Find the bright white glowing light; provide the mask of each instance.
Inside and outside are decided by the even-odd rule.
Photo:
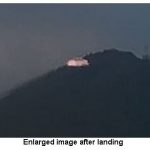
[[[76,58],[68,60],[67,65],[68,66],[75,67],[88,66],[89,64],[88,60],[81,58]]]

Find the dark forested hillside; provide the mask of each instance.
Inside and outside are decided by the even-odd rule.
[[[90,65],[83,67],[71,67],[63,66],[17,89],[0,101],[0,136],[31,136],[29,137],[38,136],[59,136],[63,137],[66,136],[71,137],[108,136],[137,137],[150,136],[150,89],[150,61],[139,59],[130,52],[122,52],[115,49],[112,49],[101,52],[90,54],[84,57],[89,61]]]

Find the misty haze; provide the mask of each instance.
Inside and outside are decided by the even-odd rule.
[[[41,75],[65,63],[69,58],[82,56],[90,52],[113,47],[118,48],[125,51],[129,50],[135,53],[136,55],[141,56],[143,52],[143,47],[149,43],[150,29],[149,30],[150,22],[149,18],[150,14],[150,5],[140,5],[132,4],[134,5],[124,4],[125,5],[115,4],[110,5],[98,4],[87,5],[79,4],[73,5],[69,4],[57,5],[52,4],[42,5],[37,5],[33,4],[31,5],[23,4],[25,5],[15,4],[12,5],[8,4],[0,4],[0,69],[1,73],[0,80],[0,93],[7,91],[27,80]]]
[[[0,45],[0,93],[1,97],[0,102],[0,137],[18,137],[22,136],[31,137],[37,136],[42,137],[46,136],[61,137],[68,136],[83,137],[101,136],[105,137],[109,136],[118,137],[146,137],[150,136],[150,121],[149,117],[150,111],[150,58],[149,54],[150,26],[150,4],[56,4],[23,4],[2,4],[0,7]]]

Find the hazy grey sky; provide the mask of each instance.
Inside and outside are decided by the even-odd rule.
[[[150,43],[150,4],[115,4],[111,5],[97,4],[89,4],[85,5],[81,4],[65,4],[42,4],[19,5],[14,4],[8,5],[1,4],[0,7],[0,93],[13,87],[19,83],[40,75],[56,67],[61,65],[69,58],[75,56],[79,56],[88,52],[92,52],[98,48],[119,48],[123,50],[130,50],[138,55],[142,54],[143,46]]]

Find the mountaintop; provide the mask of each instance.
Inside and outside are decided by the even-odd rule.
[[[104,137],[109,136],[118,137],[139,137],[150,136],[150,120],[149,116],[150,110],[149,108],[150,104],[150,61],[138,58],[130,52],[123,52],[116,49],[105,50],[105,51],[87,55],[83,58],[89,61],[89,66],[73,67],[63,66],[40,77],[20,87],[13,91],[7,96],[0,101],[0,136],[9,137],[23,136],[30,137],[39,136],[43,137],[47,136],[76,137]]]

